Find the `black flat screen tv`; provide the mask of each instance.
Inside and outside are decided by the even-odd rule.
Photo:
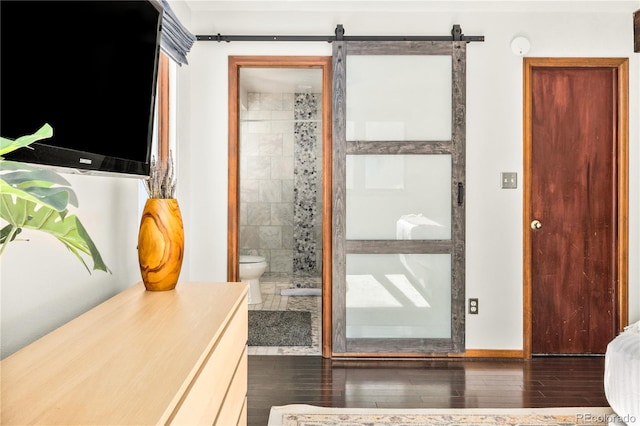
[[[148,176],[153,135],[156,87],[162,17],[162,7],[154,0],[81,0],[65,1],[1,0],[0,6],[0,134],[4,137],[14,139],[20,136],[33,133],[47,122],[53,127],[54,136],[6,155],[5,159],[40,164],[83,172],[100,172],[136,176]]]

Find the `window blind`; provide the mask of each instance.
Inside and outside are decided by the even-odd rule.
[[[170,58],[180,65],[184,64],[188,64],[186,56],[193,45],[196,37],[182,25],[170,7],[168,0],[159,0],[160,3],[164,10],[162,27],[161,48]]]

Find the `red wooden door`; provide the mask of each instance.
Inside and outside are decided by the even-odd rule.
[[[531,108],[530,126],[531,132],[531,203],[529,215],[532,222],[530,240],[531,260],[531,352],[535,354],[602,354],[616,334],[617,302],[617,165],[617,69],[613,67],[545,67],[532,67],[530,78]]]

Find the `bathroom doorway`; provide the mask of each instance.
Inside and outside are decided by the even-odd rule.
[[[229,174],[228,281],[241,281],[239,264],[249,256],[266,261],[266,270],[260,278],[261,299],[249,305],[249,310],[278,310],[311,311],[312,333],[312,346],[269,346],[249,347],[250,353],[275,355],[280,354],[319,355],[323,352],[323,294],[330,295],[330,240],[330,186],[331,166],[330,102],[331,84],[330,57],[229,57]]]

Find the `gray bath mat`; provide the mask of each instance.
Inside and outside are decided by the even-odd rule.
[[[248,346],[309,346],[312,344],[311,333],[311,312],[307,311],[272,311],[248,310]]]

